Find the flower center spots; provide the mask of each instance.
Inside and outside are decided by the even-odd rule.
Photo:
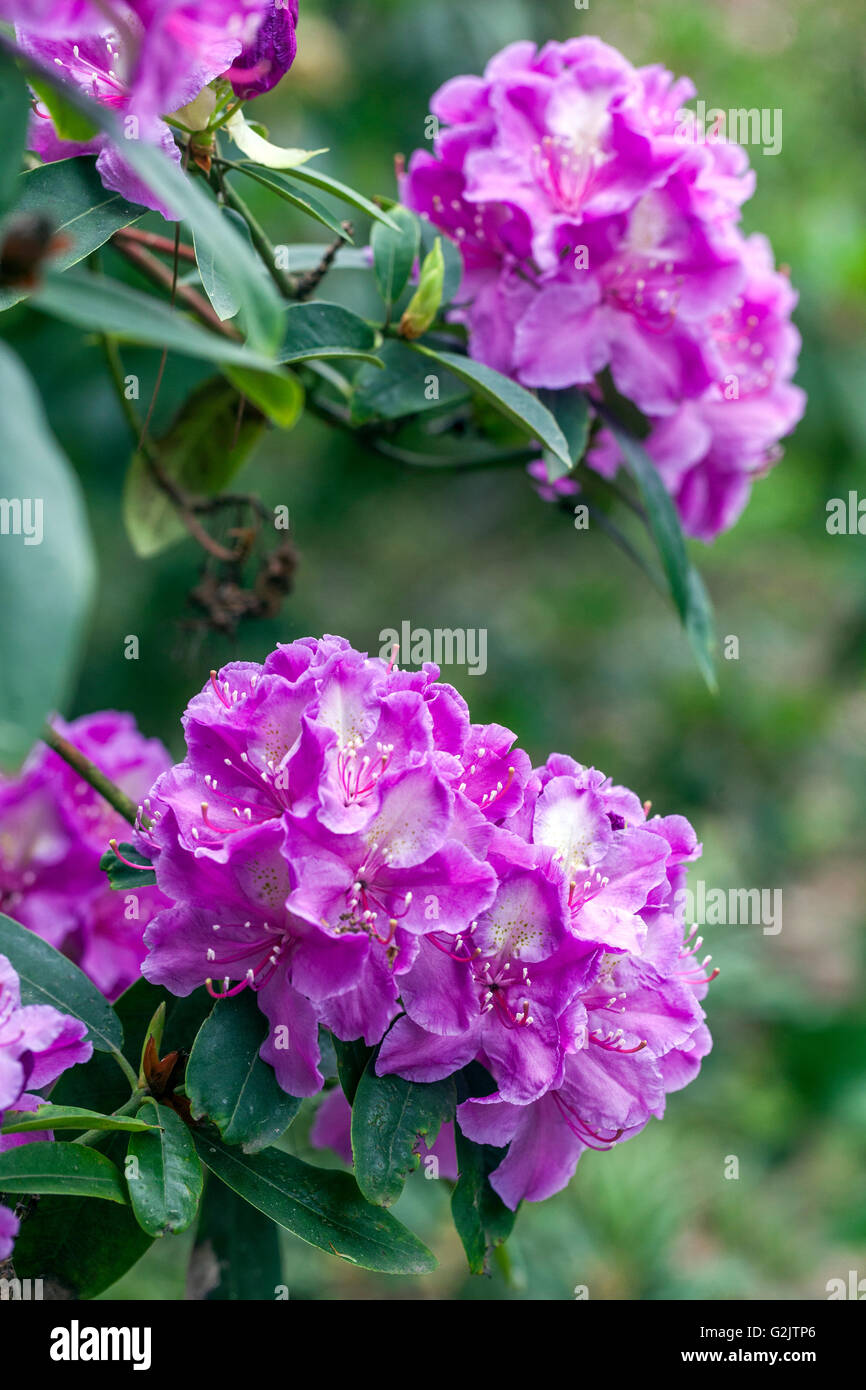
[[[724,312],[716,315],[710,320],[710,329],[714,343],[722,359],[725,376],[736,376],[739,399],[767,391],[774,383],[777,364],[763,343],[762,324],[758,314],[749,310],[742,297],[738,297]]]

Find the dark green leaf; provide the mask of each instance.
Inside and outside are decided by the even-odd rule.
[[[539,399],[552,413],[560,426],[567,441],[572,466],[579,463],[585,451],[589,434],[590,418],[588,399],[583,392],[574,389],[566,391],[539,391]],[[551,454],[545,453],[548,480],[553,483],[571,470],[564,467],[563,461]]]
[[[11,349],[0,343],[0,439],[0,494],[5,532],[0,547],[0,591],[4,597],[0,637],[0,762],[15,766],[33,746],[47,713],[63,704],[76,664],[95,579],[94,560],[79,482],[50,432],[40,400],[29,376]]]
[[[25,146],[30,109],[30,100],[27,84],[17,66],[7,53],[0,53],[0,130],[2,134],[0,145],[0,212],[4,211],[14,199],[18,175]]]
[[[105,189],[95,168],[95,159],[82,156],[45,165],[19,175],[16,214],[46,214],[55,224],[57,232],[68,242],[50,262],[57,272],[69,268],[103,245],[115,232],[137,221],[144,213],[144,209]],[[25,297],[30,290],[17,288],[0,288],[0,311],[7,309]]]
[[[50,274],[31,302],[35,308],[82,328],[116,337],[120,340],[156,347],[206,361],[235,363],[266,371],[275,369],[274,361],[239,342],[202,327],[165,302],[113,279],[72,270],[62,275]]]
[[[690,564],[675,503],[668,492],[654,463],[641,442],[620,424],[607,409],[600,407],[599,411],[620,449],[627,468],[635,481],[645,508],[648,526],[657,547],[673,600],[685,628],[703,676],[712,691],[716,688],[713,655],[714,644],[712,612],[708,596],[701,580]]]
[[[536,397],[515,382],[483,364],[455,353],[436,351],[420,343],[412,343],[411,349],[453,372],[491,403],[500,413],[538,441],[554,455],[568,471],[572,466],[567,440],[555,419]]]
[[[437,1264],[430,1251],[388,1212],[365,1201],[350,1174],[334,1170],[321,1170],[273,1148],[251,1157],[230,1148],[199,1132],[194,1139],[201,1159],[220,1179],[259,1210],[309,1244],[368,1269],[397,1274],[429,1273]]]
[[[418,1167],[419,1158],[415,1150],[420,1136],[426,1139],[428,1149],[434,1143],[442,1124],[454,1117],[456,1093],[452,1078],[429,1084],[417,1084],[393,1075],[377,1076],[372,1059],[359,1081],[352,1109],[351,1132],[355,1174],[360,1190],[367,1199],[379,1205],[389,1206],[400,1196],[407,1176]]]
[[[127,1177],[130,1201],[137,1220],[144,1230],[153,1237],[177,1233],[187,1229],[195,1217],[203,1188],[203,1176],[190,1131],[175,1111],[149,1098],[143,1102],[138,1114],[150,1124],[161,1128],[131,1136],[128,1150]],[[131,1171],[130,1159],[136,1160],[137,1167]]]
[[[242,302],[234,280],[225,274],[221,262],[214,256],[212,244],[197,245],[195,231],[193,228],[193,243],[198,267],[203,287],[214,309],[221,321],[230,320],[238,314]],[[244,240],[251,244],[249,228],[243,218],[231,209],[223,207],[222,215],[230,220]]]
[[[0,953],[7,956],[20,978],[22,1002],[26,1004],[47,1004],[63,1013],[75,1016],[87,1025],[89,1039],[95,1048],[102,1051],[120,1050],[123,1042],[123,1032],[119,1018],[103,996],[77,967],[34,933],[6,916],[0,915]]]
[[[239,164],[238,169],[260,184],[271,189],[282,199],[334,232],[337,236],[348,237],[341,224],[318,199],[304,190],[291,183],[290,179],[275,171],[262,169],[246,164]],[[346,238],[351,241],[351,237]]]
[[[686,624],[686,632],[699,668],[710,691],[715,694],[718,689],[715,667],[715,655],[718,648],[712,604],[699,571],[690,563],[689,568],[689,606]]]
[[[0,1192],[12,1193],[68,1195],[101,1199],[124,1205],[128,1202],[120,1172],[110,1160],[93,1148],[76,1144],[50,1141],[35,1141],[9,1149],[0,1155]]]
[[[124,859],[121,859],[113,849],[107,849],[100,858],[100,869],[107,873],[112,889],[125,892],[156,884],[156,876],[148,859],[128,843],[121,843],[117,846]],[[128,860],[133,864],[142,865],[141,869],[132,868],[122,860]]]
[[[452,1215],[456,1229],[466,1252],[470,1270],[474,1274],[489,1273],[489,1261],[492,1250],[506,1240],[513,1229],[516,1213],[508,1209],[490,1185],[489,1175],[505,1157],[506,1150],[475,1144],[461,1133],[459,1123],[454,1125],[459,1178],[452,1195]]]
[[[246,1152],[254,1152],[274,1142],[289,1126],[300,1108],[301,1101],[286,1094],[278,1084],[273,1068],[260,1058],[259,1052],[268,1035],[268,1024],[252,991],[245,991],[234,998],[219,1001],[197,1035],[187,1067],[185,1085],[195,1119],[207,1116],[217,1126],[225,1142],[242,1146]]]
[[[246,461],[263,430],[263,417],[248,407],[241,412],[238,391],[221,377],[207,380],[188,397],[169,429],[154,445],[161,464],[168,476],[185,492],[214,496],[227,487]],[[135,553],[147,558],[188,535],[169,498],[154,480],[145,460],[137,454],[130,465],[124,486],[123,517]]]
[[[74,106],[69,102],[61,91],[38,78],[30,78],[30,85],[39,99],[40,104],[48,110],[55,133],[60,140],[81,143],[88,142],[99,133],[97,127]]]
[[[67,1299],[93,1299],[114,1284],[146,1251],[152,1242],[135,1220],[130,1207],[104,1202],[95,1214],[90,1198],[43,1196],[24,1222],[16,1241],[14,1255],[16,1274],[22,1278],[43,1278],[47,1297]],[[105,1140],[105,1154],[115,1163],[122,1164],[127,1142],[125,1136],[110,1133]],[[63,1075],[62,1081],[88,1068],[75,1068]],[[107,1062],[106,1056],[97,1054],[97,1060]]]
[[[390,215],[357,191],[318,170],[305,165],[296,167],[291,170],[291,177],[309,184],[327,193],[365,213],[376,221],[397,230],[397,225]]]
[[[144,1121],[135,1117],[106,1115],[95,1111],[73,1107],[49,1104],[40,1106],[35,1112],[24,1112],[6,1111],[0,1133],[10,1134],[50,1130],[96,1130],[132,1132],[144,1131],[150,1126]]]
[[[187,1275],[187,1299],[225,1301],[273,1300],[282,1283],[282,1263],[280,1250],[279,1227],[215,1177],[209,1174],[201,1207],[194,1248]]]
[[[367,1046],[362,1039],[345,1042],[333,1037],[333,1044],[337,1061],[338,1077],[344,1093],[351,1106],[354,1102],[357,1088],[363,1073],[373,1054],[373,1049]]]
[[[432,372],[429,362],[402,341],[390,338],[381,346],[380,355],[385,367],[385,371],[360,370],[351,404],[353,421],[360,426],[375,419],[394,420],[468,399],[467,387],[449,372]],[[435,385],[431,385],[431,377],[435,377]]]
[[[398,204],[389,210],[390,219],[396,224],[397,231],[378,222],[374,224],[371,236],[371,245],[374,261],[374,272],[381,295],[389,309],[400,296],[407,284],[418,255],[420,243],[420,229],[418,220],[412,212]]]
[[[277,356],[281,363],[299,362],[311,358],[334,356],[368,357],[376,341],[375,330],[357,315],[339,305],[323,301],[292,305],[285,314],[285,335]]]

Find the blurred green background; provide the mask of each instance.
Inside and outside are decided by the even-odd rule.
[[[750,925],[707,928],[707,944],[722,972],[707,1002],[715,1046],[697,1083],[670,1098],[666,1120],[610,1154],[586,1153],[568,1191],[519,1215],[509,1269],[471,1281],[448,1216],[448,1185],[413,1177],[397,1212],[436,1250],[442,1268],[424,1281],[366,1275],[287,1238],[285,1278],[294,1299],[569,1299],[580,1284],[596,1299],[825,1298],[828,1278],[866,1275],[866,1052],[864,912],[866,538],[826,534],[826,501],[861,486],[866,442],[866,259],[863,159],[866,28],[861,0],[717,0],[717,4],[594,0],[587,12],[565,0],[301,1],[300,55],[293,73],[255,112],[279,142],[331,149],[322,167],[369,193],[394,194],[393,155],[422,145],[430,92],[455,72],[476,71],[506,42],[596,33],[637,63],[660,62],[693,78],[708,106],[782,108],[784,145],[778,158],[752,150],[759,183],[744,224],[768,234],[802,295],[797,318],[805,343],[798,380],[810,394],[809,414],[732,534],[694,551],[716,604],[720,633],[739,637],[739,660],[722,661],[720,697],[705,692],[670,610],[604,536],[575,532],[566,516],[538,500],[520,469],[432,477],[383,461],[309,417],[292,434],[272,434],[241,479],[270,505],[288,504],[301,566],[280,620],[246,627],[234,641],[189,631],[186,596],[198,578],[197,550],[186,542],[151,563],[134,557],[118,518],[130,441],[95,343],[25,310],[6,317],[11,339],[36,375],[54,428],[84,478],[103,568],[99,607],[70,715],[110,706],[127,710],[180,756],[179,712],[213,667],[231,658],[262,659],[276,641],[333,631],[372,652],[386,626],[487,628],[488,674],[444,671],[470,701],[475,719],[508,723],[536,761],[563,750],[631,785],[659,811],[687,813],[706,846],[697,873],[709,886],[783,889],[784,929],[773,937]],[[112,1292],[119,1297],[182,1298],[186,1239],[160,1243]],[[316,239],[312,226],[251,195],[275,242]],[[158,416],[166,421],[197,375],[196,366],[171,358]],[[364,306],[364,277],[341,271],[326,281],[324,296]],[[126,353],[147,397],[157,354]],[[124,660],[124,637],[140,636],[140,660]],[[725,1179],[729,1157],[739,1158],[739,1179]]]

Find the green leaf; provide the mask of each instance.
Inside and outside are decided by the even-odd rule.
[[[212,1301],[230,1301],[273,1300],[282,1282],[282,1265],[278,1226],[210,1174],[201,1206],[194,1247],[187,1275],[187,1299]]]
[[[33,307],[82,328],[116,337],[120,340],[161,348],[205,361],[235,363],[269,371],[276,371],[275,362],[239,342],[203,328],[167,303],[113,279],[70,270],[63,275],[50,274],[32,298]]]
[[[73,676],[94,587],[95,567],[80,484],[50,431],[32,381],[13,352],[0,343],[0,399],[6,404],[0,412],[0,489],[5,534],[0,545],[0,590],[3,596],[3,621],[0,625],[0,762],[15,767],[31,748],[49,711],[61,707]]]
[[[308,183],[322,191],[328,193],[369,216],[375,221],[383,224],[396,231],[398,226],[391,216],[364,196],[338,180],[308,167],[292,168],[292,178]]]
[[[189,396],[167,431],[154,445],[164,471],[183,491],[213,497],[227,487],[246,461],[262,433],[263,418],[248,408],[240,414],[240,400],[236,388],[220,377],[207,380]],[[124,485],[123,516],[128,536],[136,553],[145,558],[154,555],[188,535],[168,495],[156,484],[144,458],[136,454],[130,465]]]
[[[458,245],[427,218],[420,217],[421,251],[425,257],[432,250],[436,240],[439,240],[444,260],[444,274],[441,299],[444,305],[450,304],[459,290],[463,276],[463,259]]]
[[[371,248],[373,253],[375,277],[382,297],[389,310],[402,293],[408,282],[419,251],[420,243],[420,229],[418,220],[412,212],[398,204],[388,210],[391,221],[396,224],[396,230],[378,222],[374,224],[371,236]]]
[[[400,320],[399,331],[402,337],[412,340],[421,337],[430,327],[438,315],[442,301],[445,269],[441,240],[437,237],[431,250],[425,257],[421,268],[418,288],[410,300]]]
[[[360,1079],[352,1108],[351,1133],[355,1173],[359,1188],[367,1199],[379,1205],[389,1206],[400,1196],[407,1176],[418,1167],[419,1157],[415,1150],[420,1135],[426,1139],[428,1149],[434,1143],[442,1124],[454,1117],[456,1102],[455,1084],[452,1078],[429,1084],[417,1084],[393,1075],[377,1076],[372,1059]]]
[[[48,110],[55,133],[60,140],[81,143],[89,142],[98,132],[97,127],[73,105],[66,98],[62,92],[41,79],[31,77],[29,84],[43,106]]]
[[[272,190],[281,198],[303,213],[317,221],[336,234],[351,241],[339,220],[330,213],[326,207],[310,194],[292,184],[290,180],[281,174],[270,170],[265,173],[248,164],[238,164],[238,170],[260,184]]]
[[[92,1201],[88,1198],[43,1196],[22,1226],[13,1251],[17,1277],[44,1279],[46,1296],[63,1299],[93,1299],[110,1287],[132,1267],[151,1245],[151,1240],[137,1223],[129,1207],[106,1203],[101,1206],[95,1219]]]
[[[454,404],[469,398],[467,388],[450,372],[431,372],[430,364],[404,342],[396,339],[387,339],[379,351],[385,371],[371,371],[365,368],[358,373],[351,404],[352,421],[360,426],[376,419],[392,420]],[[438,385],[435,396],[430,396],[429,380],[431,375],[437,378]]]
[[[21,161],[25,146],[30,109],[30,97],[24,77],[10,56],[4,52],[0,52],[0,129],[2,136],[0,147],[0,212],[5,211],[14,198]]]
[[[366,1045],[362,1039],[345,1042],[332,1035],[332,1039],[337,1062],[338,1075],[341,1086],[350,1106],[354,1103],[358,1085],[366,1067],[373,1055],[374,1050]]]
[[[686,622],[686,632],[698,666],[709,690],[714,694],[719,691],[715,668],[715,656],[717,649],[717,639],[712,604],[700,573],[694,566],[689,564],[689,607]]]
[[[221,265],[214,255],[212,246],[207,244],[198,245],[193,227],[193,244],[198,268],[204,290],[211,304],[221,321],[233,319],[238,313],[241,306],[241,300],[234,281],[225,274]],[[244,219],[230,208],[222,208],[222,214],[237,228],[239,235],[252,245],[249,229]]]
[[[683,623],[705,681],[711,690],[716,689],[713,655],[714,644],[712,612],[708,596],[702,582],[688,560],[684,538],[675,504],[664,484],[656,466],[641,442],[620,424],[605,407],[599,407],[599,412],[618,445],[626,465],[638,488],[647,516],[647,524],[655,542],[674,603]]]
[[[156,876],[150,860],[128,843],[121,843],[117,846],[124,859],[121,859],[113,849],[107,849],[100,858],[99,865],[100,869],[107,873],[111,888],[123,892],[134,891],[139,888],[156,885]],[[142,865],[141,869],[132,868],[122,860],[128,860],[133,864]]]
[[[77,967],[34,933],[6,916],[0,914],[0,953],[8,957],[20,978],[22,1003],[27,1004],[47,1004],[63,1013],[72,1015],[86,1024],[89,1038],[95,1049],[102,1051],[120,1051],[123,1041],[123,1032],[120,1020],[105,998]]]
[[[436,1260],[418,1238],[386,1211],[365,1201],[349,1173],[319,1169],[274,1148],[253,1156],[229,1149],[207,1135],[196,1133],[195,1142],[201,1159],[221,1180],[260,1211],[304,1241],[362,1267],[392,1274],[422,1274],[436,1268]]]
[[[128,1202],[120,1171],[106,1156],[92,1148],[76,1144],[48,1141],[35,1141],[15,1147],[0,1155],[0,1192],[12,1193],[68,1195],[102,1199],[123,1205]]]
[[[127,1177],[130,1201],[137,1220],[144,1230],[153,1238],[186,1230],[195,1218],[203,1187],[203,1176],[190,1131],[174,1110],[149,1098],[143,1102],[138,1114],[158,1129],[134,1135],[129,1141],[128,1158],[137,1160],[137,1172],[130,1172],[127,1162]]]
[[[137,221],[146,212],[142,207],[128,202],[118,194],[105,189],[95,167],[95,158],[81,156],[48,164],[19,175],[16,214],[45,215],[52,219],[57,233],[69,243],[50,260],[55,271],[62,271],[76,264],[104,244],[117,231]],[[7,309],[30,294],[26,288],[0,288],[0,311]]]
[[[515,382],[483,364],[455,353],[436,351],[420,343],[411,343],[412,350],[449,369],[457,376],[469,384],[496,408],[496,410],[542,444],[569,470],[571,466],[568,443],[555,419],[536,397]]]
[[[490,1255],[493,1249],[508,1239],[517,1216],[501,1200],[490,1184],[489,1176],[505,1156],[506,1150],[473,1143],[463,1135],[457,1122],[455,1132],[459,1178],[452,1195],[452,1218],[466,1253],[471,1274],[488,1274]]]
[[[565,391],[539,391],[539,399],[544,406],[549,409],[560,426],[567,441],[571,465],[576,466],[583,457],[589,436],[590,416],[588,399],[582,391],[572,389]],[[550,453],[545,453],[548,481],[553,482],[569,473],[570,469],[565,467],[563,461]]]
[[[232,384],[265,415],[283,430],[289,430],[296,424],[303,411],[305,395],[302,385],[293,373],[267,373],[243,367],[226,367],[225,372]]]
[[[255,1152],[279,1139],[297,1115],[302,1101],[285,1093],[278,1084],[273,1068],[260,1057],[260,1050],[268,1035],[268,1025],[253,992],[245,991],[234,998],[219,1001],[197,1035],[186,1070],[185,1086],[195,1119],[207,1116],[217,1127],[226,1143],[242,1146],[245,1152]]]
[[[357,315],[339,305],[324,301],[291,305],[285,315],[285,332],[283,342],[277,356],[280,363],[293,363],[316,358],[349,356],[374,361],[370,351],[376,344],[376,331]]]
[[[122,123],[108,107],[92,100],[59,76],[56,68],[27,58],[23,62],[28,72],[60,91],[66,102],[108,135],[125,160],[174,215],[187,221],[194,229],[201,246],[208,246],[224,273],[234,284],[244,310],[244,320],[251,348],[269,352],[279,339],[281,301],[274,287],[261,272],[261,263],[249,246],[224,217],[212,198],[161,150],[143,140],[125,139]]]
[[[10,1110],[5,1112],[5,1122],[0,1129],[1,1135],[50,1130],[95,1130],[137,1132],[150,1128],[147,1123],[134,1117],[105,1115],[99,1112],[75,1107],[48,1104],[40,1106],[35,1112],[17,1112]]]

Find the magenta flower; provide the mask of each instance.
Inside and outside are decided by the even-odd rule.
[[[298,0],[272,0],[251,43],[245,46],[227,73],[236,95],[245,100],[269,92],[282,78],[294,62],[297,50]]]
[[[113,891],[98,864],[111,838],[129,839],[133,832],[123,819],[55,753],[41,746],[32,752],[18,778],[0,784],[0,909],[70,957],[109,998],[114,998],[138,977],[144,953],[143,934],[147,921],[167,903],[156,888],[145,886],[130,895]],[[169,755],[157,740],[144,740],[131,716],[107,712],[82,718],[67,726],[57,719],[54,726],[135,801],[140,801],[161,771],[169,765]]]
[[[34,1111],[45,1101],[32,1092],[53,1082],[69,1067],[88,1060],[92,1054],[92,1044],[85,1040],[86,1024],[47,1005],[21,1005],[18,975],[7,958],[0,954],[0,1125],[6,1111]],[[18,1228],[18,1219],[7,1208],[0,1206],[0,1261],[9,1258]],[[52,1137],[48,1132],[32,1132],[20,1135],[0,1136],[0,1153],[23,1143]]]
[[[269,38],[261,38],[259,63],[266,63],[275,82],[279,78],[287,39],[282,30],[287,23],[294,38],[294,23],[288,10],[285,22],[278,21],[268,0],[213,0],[206,6],[195,0],[119,0],[107,18],[104,7],[66,0],[58,5],[38,7],[32,24],[29,4],[22,6],[15,0],[0,0],[0,15],[18,20],[17,37],[21,48],[41,63],[56,65],[70,82],[121,117],[125,139],[139,139],[160,147],[178,164],[181,155],[165,118],[192,103],[209,83],[231,69],[267,26]],[[46,162],[85,153],[97,153],[97,166],[105,186],[172,219],[173,215],[125,162],[122,152],[102,134],[83,144],[59,139],[47,110],[37,100],[30,131],[30,147]]]
[[[745,502],[752,476],[768,466],[778,441],[802,415],[803,395],[790,386],[799,340],[789,321],[795,299],[773,281],[771,255],[744,241],[738,228],[741,207],[755,185],[744,150],[722,140],[705,140],[682,111],[694,88],[658,67],[634,69],[617,51],[590,37],[542,47],[516,43],[492,59],[482,78],[460,77],[445,84],[430,105],[442,125],[432,152],[416,151],[404,181],[403,200],[451,236],[462,248],[465,274],[453,316],[468,325],[470,355],[536,389],[592,388],[599,373],[608,368],[619,391],[657,424],[650,450],[677,501],[686,530],[705,539],[732,524]],[[706,412],[724,378],[739,366],[743,328],[755,328],[762,361],[751,355],[741,389],[752,405],[717,420]],[[589,462],[612,472],[619,462],[603,435]]]
[[[158,883],[177,906],[159,916],[148,931],[147,977],[183,994],[204,983],[217,996],[253,988],[272,1027],[262,1055],[272,1064],[285,1090],[307,1096],[320,1089],[318,1025],[323,1022],[343,1038],[378,1042],[399,1009],[399,980],[415,959],[418,938],[434,930],[451,936],[466,929],[495,896],[495,873],[481,858],[490,823],[464,792],[454,786],[476,754],[466,706],[432,667],[409,674],[355,651],[342,639],[329,637],[279,647],[261,667],[241,662],[223,669],[191,703],[184,717],[187,760],[159,779],[148,801],[156,826],[141,843],[154,857]],[[479,782],[475,791],[482,802],[499,789]],[[512,797],[516,773],[501,794]],[[491,750],[491,776],[499,766]]]

